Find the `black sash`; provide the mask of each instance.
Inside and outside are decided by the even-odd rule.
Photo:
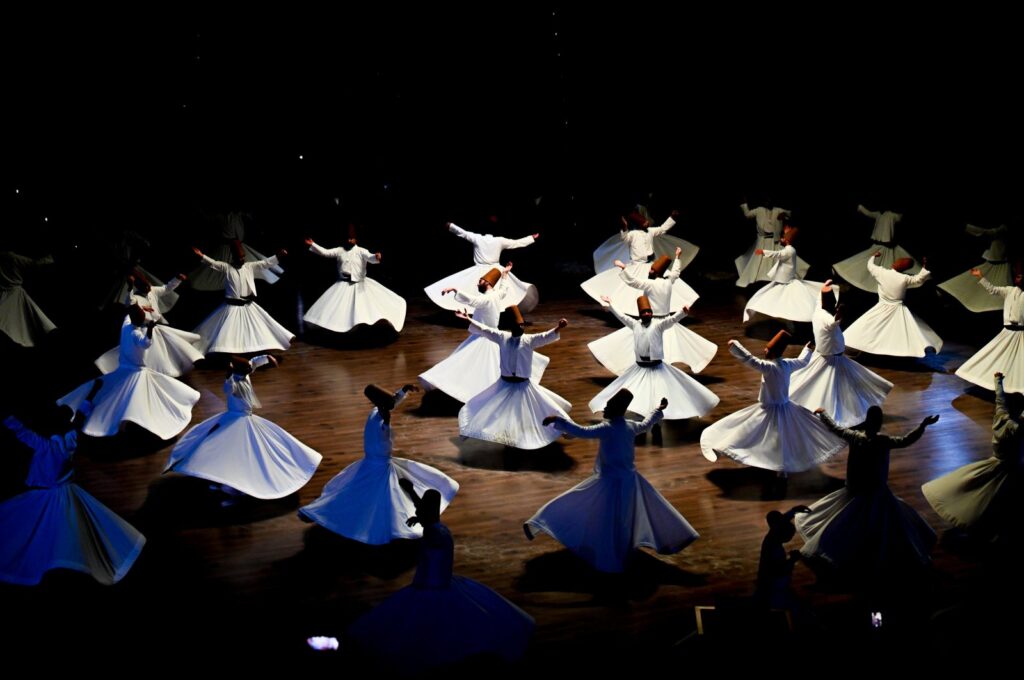
[[[652,360],[644,357],[640,357],[636,362],[637,365],[641,367],[650,368],[656,367],[662,364],[662,360]]]
[[[527,381],[528,379],[523,377],[513,376],[501,376],[501,380],[506,382],[513,383],[522,383]]]
[[[253,303],[253,299],[245,299],[233,298],[225,297],[225,303],[229,305],[236,306],[245,306]]]

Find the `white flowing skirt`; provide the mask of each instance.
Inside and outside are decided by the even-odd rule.
[[[871,261],[885,269],[891,269],[892,264],[898,259],[907,258],[914,260],[913,266],[903,273],[910,275],[918,273],[921,268],[920,264],[904,249],[898,245],[894,248],[880,245],[876,245],[839,262],[833,264],[833,271],[848,283],[867,292],[877,292],[877,282],[867,269],[867,263]],[[880,252],[881,256],[877,259],[873,258],[875,252]]]
[[[470,335],[456,349],[453,353],[418,377],[421,384],[425,390],[437,389],[464,403],[493,384],[500,378],[500,350],[497,344],[482,336]],[[531,381],[536,384],[540,383],[544,372],[550,361],[547,356],[534,352],[532,363]]]
[[[718,455],[725,455],[742,464],[775,471],[800,472],[811,468],[827,460],[846,447],[846,442],[831,433],[813,413],[799,405],[788,402],[783,404],[767,405],[756,403],[721,419],[703,431],[701,437],[701,449],[706,460],[715,461]]]
[[[972,312],[976,313],[1002,310],[1004,305],[1004,297],[997,295],[991,295],[968,270],[938,285],[938,287],[948,293]],[[1001,287],[1008,286],[1013,286],[1013,273],[1009,263],[1005,262],[994,264],[986,262],[977,267],[992,285]]]
[[[273,350],[287,350],[294,335],[279,323],[255,302],[254,302],[240,306],[224,303],[193,330],[202,337],[198,348],[205,354],[217,353],[242,354]]]
[[[519,383],[512,383],[499,379],[489,387],[466,402],[458,413],[460,435],[498,443],[522,449],[536,449],[544,447],[557,439],[561,435],[555,428],[541,424],[544,418],[551,415],[568,419],[567,413],[571,408],[571,404],[550,390],[529,380]]]
[[[225,274],[202,264],[189,275],[189,283],[193,289],[203,291],[223,291],[225,286]],[[276,283],[285,271],[278,265],[271,267],[256,269],[253,273],[254,277],[265,281],[270,284]],[[214,247],[206,253],[211,259],[231,263],[234,257],[231,247],[226,243],[221,243]],[[253,249],[243,242],[242,246],[247,262],[252,262],[267,259],[266,256]]]
[[[447,288],[455,288],[459,290],[476,292],[479,279],[492,269],[502,270],[503,266],[499,264],[474,265],[449,276],[424,288],[425,292],[432,302],[441,307],[453,311],[463,310],[465,306],[457,302],[452,294],[442,296],[441,291]],[[537,289],[533,284],[524,282],[509,271],[506,282],[507,292],[502,302],[506,307],[517,305],[522,313],[530,312],[538,304],[539,296]]]
[[[681,248],[680,259],[681,270],[685,270],[693,260],[701,248],[683,239],[665,234],[652,237],[652,245],[655,259],[662,256],[667,256],[675,260],[675,247]],[[614,261],[630,262],[630,256],[629,247],[617,233],[605,241],[594,251],[593,256],[595,273],[601,273],[614,267]]]
[[[679,369],[663,362],[655,367],[641,367],[635,363],[620,376],[596,395],[588,404],[592,412],[602,411],[608,400],[622,389],[627,389],[634,395],[627,410],[646,416],[659,406],[662,398],[668,398],[668,406],[663,414],[666,420],[683,419],[702,416],[713,410],[720,398],[707,388]]]
[[[753,311],[767,316],[801,322],[810,322],[816,310],[820,307],[822,282],[795,279],[787,283],[771,282],[756,292],[749,300],[744,310],[743,321],[748,322]],[[837,289],[833,287],[833,294],[838,299]]]
[[[621,313],[638,317],[637,298],[644,294],[643,291],[627,285],[620,277],[620,268],[614,267],[593,276],[581,284],[581,288],[592,298],[603,305],[602,296],[610,297],[612,306]],[[672,292],[669,312],[673,313],[685,307],[692,307],[699,297],[695,290],[678,277],[672,284]],[[632,276],[637,279],[642,280],[647,279],[651,264],[645,263],[632,263],[627,265]]]
[[[813,504],[810,513],[797,515],[795,524],[805,542],[801,552],[804,556],[822,558],[837,570],[852,570],[860,576],[911,571],[930,565],[930,552],[936,541],[935,531],[911,508],[884,486],[871,493],[856,495],[852,494],[844,487],[824,497]]]
[[[179,380],[143,367],[122,366],[102,377],[102,386],[93,399],[93,410],[82,429],[85,434],[95,437],[115,436],[123,422],[130,421],[166,440],[175,436],[185,429],[191,420],[191,410],[200,397],[198,392]],[[91,379],[58,400],[56,404],[68,406],[76,412],[94,386]]]
[[[188,431],[174,447],[164,472],[171,471],[227,485],[256,498],[265,499],[281,498],[295,492],[306,484],[313,475],[321,460],[321,455],[272,422],[253,414],[228,411],[205,420]]]
[[[402,458],[375,457],[362,459],[350,465],[328,482],[319,498],[299,510],[300,516],[346,538],[372,545],[384,544],[397,539],[414,539],[423,537],[421,525],[408,526],[406,521],[417,513],[412,501],[399,485],[400,478],[412,482],[415,492],[421,496],[428,489],[436,489],[441,495],[441,512],[447,507],[458,491],[459,483],[435,468]]]
[[[927,349],[932,349],[937,353],[942,349],[942,340],[927,324],[915,317],[903,303],[892,304],[880,300],[877,304],[859,318],[845,330],[844,337],[847,347],[878,355],[913,357],[925,357]]]
[[[997,533],[1005,524],[1019,524],[1021,501],[1019,490],[1020,471],[1014,461],[1004,461],[993,456],[981,461],[977,461],[963,466],[925,484],[921,488],[923,494],[936,513],[957,527],[964,530],[981,529]]]
[[[770,281],[768,273],[774,264],[773,260],[755,254],[756,249],[769,250],[779,250],[779,245],[774,242],[772,237],[759,236],[745,253],[734,260],[738,275],[738,279],[736,283],[737,287],[745,287],[757,281]],[[798,256],[797,261],[797,276],[802,279],[809,269],[810,265]]]
[[[196,347],[202,342],[201,335],[159,324],[153,328],[152,344],[144,354],[144,365],[152,370],[174,377],[178,377],[192,369],[195,362],[204,358],[204,354]],[[113,347],[93,362],[103,374],[109,374],[119,367],[119,347]]]
[[[547,533],[599,571],[616,573],[624,571],[634,550],[645,546],[662,554],[673,554],[682,550],[700,536],[682,515],[641,475],[635,473],[621,477],[596,474],[545,504],[525,523],[533,533]]]
[[[892,383],[842,354],[825,356],[816,352],[808,365],[792,373],[790,385],[790,400],[812,411],[822,407],[840,427],[852,427],[863,422],[869,407],[882,404],[893,387]]]
[[[956,375],[969,382],[991,391],[995,390],[994,375],[998,371],[1004,374],[1004,391],[1009,392],[1024,393],[1024,331],[1013,331],[1003,328],[994,338],[956,370]]]
[[[0,330],[18,344],[25,347],[32,347],[41,342],[43,336],[56,328],[55,324],[49,319],[21,286],[17,286],[9,289],[0,289]]]
[[[34,585],[40,582],[45,572],[58,567],[88,573],[102,584],[109,585],[120,581],[130,569],[147,540],[134,528],[81,488],[69,481],[52,488],[31,489],[0,503],[0,581],[22,585]]]
[[[324,293],[308,310],[304,316],[306,322],[337,333],[344,333],[361,324],[371,325],[382,319],[391,324],[397,333],[404,327],[406,312],[406,301],[401,297],[373,279],[365,278],[358,282],[338,281],[328,288]]]
[[[473,580],[455,575],[446,588],[424,588],[411,585],[401,589],[352,624],[347,633],[367,653],[410,674],[420,674],[424,668],[453,663],[475,656],[494,655],[513,662],[524,654],[535,625],[531,616],[490,588]]]
[[[687,363],[692,373],[698,373],[708,365],[717,352],[718,346],[681,324],[676,324],[664,332],[662,339],[663,343],[664,363]],[[634,339],[632,329],[623,327],[587,345],[596,359],[607,369],[619,376],[635,364]]]

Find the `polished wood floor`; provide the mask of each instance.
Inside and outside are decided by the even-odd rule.
[[[361,392],[370,381],[395,389],[445,357],[466,336],[465,325],[421,299],[411,299],[405,330],[397,337],[375,328],[340,341],[309,332],[288,351],[280,368],[257,372],[253,383],[264,408],[259,412],[325,455],[316,476],[297,495],[278,501],[244,501],[226,509],[201,480],[161,474],[172,445],[130,429],[115,439],[86,442],[78,459],[77,483],[142,530],[149,540],[136,566],[120,585],[105,588],[78,574],[53,572],[39,588],[0,588],[7,618],[23,624],[4,644],[31,645],[56,634],[88,664],[129,648],[158,658],[191,659],[215,651],[219,658],[284,659],[344,667],[346,656],[317,657],[303,645],[307,635],[341,635],[347,624],[409,582],[416,558],[415,542],[369,549],[299,521],[295,508],[316,498],[326,482],[362,455],[362,429],[370,407]],[[686,323],[721,348],[710,365],[697,378],[721,397],[721,404],[704,419],[666,424],[661,447],[648,442],[637,448],[637,469],[700,531],[701,539],[676,556],[640,555],[624,577],[598,576],[547,536],[528,542],[521,525],[539,506],[589,475],[597,452],[594,442],[564,439],[540,451],[518,451],[458,437],[456,415],[459,404],[438,393],[414,394],[394,414],[396,454],[437,467],[461,482],[461,490],[443,517],[456,538],[455,572],[487,584],[536,617],[537,627],[525,670],[556,662],[570,665],[607,658],[642,658],[665,661],[694,658],[694,606],[751,592],[766,512],[813,501],[843,484],[845,454],[814,471],[792,476],[781,499],[771,475],[724,461],[709,463],[699,454],[700,429],[757,399],[759,375],[737,363],[723,347],[734,336],[756,352],[775,329],[767,321],[746,329],[740,323],[744,294],[724,285],[700,302]],[[942,416],[918,445],[893,454],[889,486],[940,532],[947,528],[919,493],[922,482],[990,453],[991,396],[969,388],[951,372],[974,351],[950,336],[940,356],[919,360],[860,359],[897,385],[885,405],[887,429],[899,432],[911,429],[927,413]],[[572,416],[581,423],[596,420],[585,404],[613,377],[591,357],[585,344],[614,330],[614,321],[583,297],[544,301],[530,316],[534,330],[547,329],[563,316],[571,322],[561,341],[543,349],[552,359],[543,384],[572,402]],[[990,554],[946,539],[935,549],[935,572],[914,600],[923,619],[986,594],[1000,571]],[[820,587],[804,564],[796,566],[795,583],[824,637],[857,629],[865,604],[858,595]],[[193,413],[193,424],[223,410],[222,370],[202,366],[184,379],[203,394]],[[941,645],[942,630],[928,638]]]

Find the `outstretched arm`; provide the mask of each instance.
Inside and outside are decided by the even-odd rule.
[[[591,426],[582,426],[571,420],[566,419],[559,416],[548,416],[542,421],[544,425],[551,425],[557,430],[570,436],[579,438],[590,439],[599,438],[602,430],[607,429],[607,425],[603,423]]]
[[[863,205],[859,204],[857,207],[857,211],[862,214],[871,218],[877,219],[881,216],[881,212],[873,211],[868,209]]]
[[[265,365],[269,364],[273,367],[277,367],[279,364],[278,360],[273,355],[260,355],[250,359],[250,364],[253,370],[255,370]]]
[[[659,406],[653,411],[642,421],[637,426],[636,433],[638,434],[647,432],[663,419],[664,415],[664,409],[667,408],[668,403],[667,399],[663,398]]]
[[[841,438],[851,444],[863,442],[867,439],[866,434],[860,431],[839,426],[823,409],[819,408],[815,412],[828,429]]]
[[[774,366],[774,362],[772,362],[756,358],[738,342],[733,339],[729,339],[729,351],[735,357],[752,368],[762,373]]]
[[[663,222],[661,226],[648,228],[648,234],[653,237],[654,236],[662,235],[670,230],[676,223],[675,217],[679,215],[677,211],[673,211],[672,215]]]
[[[939,415],[932,415],[923,419],[919,426],[905,436],[891,436],[890,439],[892,448],[902,448],[910,446],[920,439],[924,432],[927,426],[933,424],[938,421]]]
[[[474,244],[479,235],[475,233],[465,230],[451,222],[448,222],[447,226],[450,232],[461,238]]]

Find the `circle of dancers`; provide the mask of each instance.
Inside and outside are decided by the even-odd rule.
[[[536,351],[555,341],[573,342],[567,318],[540,332],[528,333],[524,315],[538,307],[538,288],[517,278],[502,252],[534,245],[540,233],[514,239],[445,224],[446,230],[473,245],[473,265],[424,288],[428,299],[467,323],[468,337],[446,358],[417,377],[423,390],[438,390],[463,403],[456,422],[460,435],[519,449],[541,449],[563,436],[598,440],[593,475],[541,506],[522,526],[528,540],[546,534],[600,572],[625,573],[639,548],[677,554],[701,537],[685,517],[636,470],[636,438],[664,421],[703,418],[720,403],[717,395],[674,364],[685,364],[694,375],[707,367],[719,348],[681,323],[700,297],[680,276],[699,249],[669,233],[681,216],[675,210],[657,227],[645,205],[620,218],[621,229],[594,252],[595,275],[581,284],[623,327],[587,345],[597,361],[617,377],[587,403],[603,420],[590,426],[572,421],[570,403],[541,384],[551,359]],[[258,369],[276,368],[295,336],[256,302],[256,280],[278,281],[286,249],[266,258],[243,243],[246,214],[229,213],[212,257],[193,247],[203,268],[163,283],[135,265],[118,293],[126,309],[118,346],[95,360],[100,373],[56,401],[50,423],[39,433],[11,414],[2,422],[33,454],[23,492],[0,502],[0,581],[32,586],[55,567],[85,572],[104,585],[121,581],[142,551],[146,538],[72,481],[73,457],[81,437],[113,437],[129,422],[167,441],[187,430],[200,394],[179,379],[208,355],[227,355],[226,410],[189,428],[174,445],[164,471],[200,478],[231,497],[283,498],[306,486],[323,460],[321,454],[261,415],[252,379]],[[700,435],[700,451],[709,462],[722,457],[784,476],[813,468],[849,448],[845,486],[810,505],[769,513],[754,597],[772,607],[786,601],[792,567],[799,558],[868,581],[927,568],[936,532],[886,484],[891,451],[912,446],[940,418],[930,414],[906,435],[884,434],[882,404],[895,385],[846,356],[847,348],[888,356],[915,357],[942,350],[942,339],[905,305],[906,292],[931,278],[925,257],[918,262],[894,241],[902,213],[856,208],[874,221],[870,247],[834,265],[834,274],[850,285],[879,295],[877,305],[851,320],[836,283],[804,280],[808,267],[794,248],[801,233],[785,208],[741,204],[742,215],[756,221],[756,241],[735,262],[740,288],[764,280],[743,311],[743,323],[754,313],[789,322],[810,322],[813,339],[794,357],[785,357],[793,333],[780,330],[761,350],[762,358],[732,339],[726,350],[761,377],[757,402],[710,424]],[[393,455],[393,425],[403,400],[421,388],[410,383],[395,391],[372,384],[362,391],[371,406],[362,437],[364,457],[335,474],[315,500],[297,511],[302,519],[352,541],[375,546],[406,538],[421,541],[420,559],[412,582],[351,625],[348,635],[368,653],[400,664],[439,665],[484,653],[515,661],[524,654],[535,624],[531,616],[482,583],[454,575],[454,536],[440,519],[460,489],[459,481],[428,465]],[[1012,529],[1020,503],[1018,488],[1024,431],[1016,399],[1024,389],[1024,268],[1007,254],[1006,229],[967,226],[967,234],[992,238],[983,263],[939,286],[973,312],[1003,308],[1003,329],[955,372],[957,376],[996,395],[991,455],[924,484],[921,492],[938,514],[958,528],[996,538]],[[337,334],[384,320],[398,333],[405,325],[406,301],[366,275],[368,264],[382,264],[382,253],[364,249],[351,225],[345,246],[326,248],[305,238],[310,253],[336,261],[337,279],[303,315],[310,324]],[[19,346],[32,347],[56,327],[23,288],[24,273],[54,262],[0,252],[0,329]],[[223,290],[222,303],[192,332],[171,327],[166,315],[188,287]],[[799,552],[784,547],[798,532],[805,541]]]

